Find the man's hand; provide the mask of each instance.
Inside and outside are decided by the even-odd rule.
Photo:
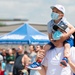
[[[45,50],[41,50],[39,51],[38,51],[36,60],[41,59],[43,59],[45,55]]]

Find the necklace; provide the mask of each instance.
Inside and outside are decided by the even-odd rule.
[[[57,53],[57,49],[55,47],[55,54],[56,52],[55,57],[58,61],[59,60],[60,52],[61,51],[60,49]]]
[[[56,56],[58,56],[61,50],[60,49],[58,53],[55,47]]]

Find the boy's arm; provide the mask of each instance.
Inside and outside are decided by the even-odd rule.
[[[71,24],[68,24],[68,28],[70,29],[67,33],[63,33],[63,35],[60,40],[60,41],[64,41],[68,39],[72,33],[73,34],[75,31],[74,25],[73,27]]]
[[[48,36],[51,43],[52,41],[53,45],[54,43],[52,39],[52,34],[50,33],[48,33]]]
[[[51,41],[52,37],[51,33],[48,33],[49,40]]]
[[[69,36],[75,32],[75,29],[73,25],[69,24],[68,23],[68,28],[71,29],[67,32],[68,33],[63,36],[62,35],[62,39],[66,40],[67,39],[69,38],[67,37],[71,37]]]
[[[73,25],[69,24],[68,25],[68,26],[70,30],[67,34],[69,36],[75,32],[75,29]]]

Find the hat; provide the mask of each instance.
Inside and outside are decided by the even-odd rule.
[[[60,5],[54,5],[49,8],[53,9],[54,7],[57,8],[59,10],[64,14],[65,14],[65,10],[64,6]]]
[[[60,25],[54,25],[53,28],[55,30],[59,29],[58,28],[62,29],[62,30],[67,32],[68,30],[68,26],[63,24],[62,25],[58,24]]]

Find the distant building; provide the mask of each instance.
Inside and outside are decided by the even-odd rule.
[[[22,23],[18,23],[20,24],[16,24],[3,26],[0,27],[0,35],[3,35],[8,33],[16,29],[22,25],[24,24]],[[45,33],[46,35],[47,33],[47,25],[41,24],[29,24],[41,32]]]

